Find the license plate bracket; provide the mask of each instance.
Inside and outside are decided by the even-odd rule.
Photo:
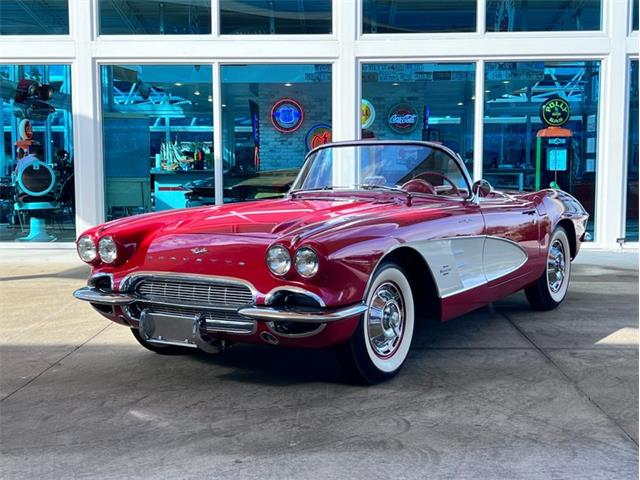
[[[172,315],[173,314],[151,312],[146,309],[140,314],[139,329],[142,338],[146,341],[153,344],[181,346],[192,348],[198,348],[196,342],[199,336],[200,322],[200,317],[197,315],[193,317]]]

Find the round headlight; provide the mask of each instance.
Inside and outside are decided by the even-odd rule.
[[[82,261],[89,263],[96,259],[97,253],[96,246],[93,240],[90,236],[86,235],[79,238],[77,242],[77,250],[80,257]]]
[[[273,274],[280,276],[284,275],[290,270],[291,264],[291,258],[288,250],[280,245],[274,245],[267,252],[266,260],[268,267]]]
[[[295,255],[294,262],[296,270],[301,276],[308,278],[313,276],[317,273],[319,264],[317,255],[315,251],[307,247],[303,247],[298,250]]]
[[[112,263],[116,260],[117,256],[117,247],[115,242],[111,236],[107,236],[100,239],[98,243],[98,250],[101,260],[106,263]]]

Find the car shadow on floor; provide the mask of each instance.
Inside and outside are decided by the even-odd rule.
[[[225,379],[241,382],[285,386],[296,383],[321,382],[344,384],[353,384],[354,382],[341,367],[334,348],[310,349],[265,345],[233,344],[224,353],[211,355],[199,353],[194,355],[195,361],[231,369],[231,371],[222,375]],[[424,319],[417,324],[411,353],[407,362],[420,361],[420,357],[426,356],[428,350],[449,349],[454,344],[462,348],[471,341],[468,337],[488,329],[489,324],[495,325],[496,321],[506,322],[504,319],[497,319],[488,308],[483,308],[475,312],[444,323]]]

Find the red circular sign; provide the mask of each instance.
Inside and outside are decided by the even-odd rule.
[[[389,127],[395,132],[401,134],[407,134],[413,131],[417,127],[418,121],[418,114],[415,108],[408,104],[397,104],[389,110],[387,119]]]

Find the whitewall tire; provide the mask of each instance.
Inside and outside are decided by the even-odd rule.
[[[360,381],[372,384],[391,378],[401,369],[408,355],[412,341],[415,323],[415,303],[410,283],[406,275],[397,264],[387,263],[380,266],[374,275],[366,297],[367,310],[362,316],[350,341],[338,348],[339,358],[343,366]]]
[[[545,264],[545,270],[543,274],[536,283],[525,289],[525,293],[528,300],[532,307],[538,310],[550,310],[556,308],[563,301],[566,296],[570,281],[571,267],[571,258],[570,245],[567,233],[562,227],[558,227],[553,232],[550,239],[549,247],[546,253]]]

